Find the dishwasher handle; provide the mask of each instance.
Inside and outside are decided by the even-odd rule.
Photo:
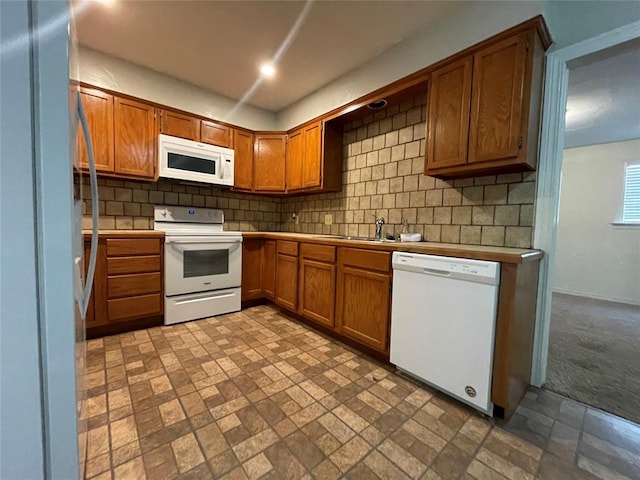
[[[442,270],[430,268],[422,268],[423,273],[432,275],[445,276],[451,276],[451,272],[446,270]]]

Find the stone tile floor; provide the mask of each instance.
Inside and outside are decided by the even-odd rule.
[[[456,401],[397,375],[381,364],[282,315],[270,306],[259,306],[233,314],[167,327],[160,327],[88,341],[88,372],[85,379],[89,394],[85,414],[89,428],[86,479],[276,479],[477,479],[640,479],[640,427],[539,389],[529,392],[510,422],[496,424]]]

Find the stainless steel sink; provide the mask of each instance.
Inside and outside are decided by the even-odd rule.
[[[339,235],[318,235],[313,238],[328,238],[346,240],[361,241],[365,241],[383,243],[387,243],[385,242],[392,243],[396,240],[383,239],[379,239],[372,237],[349,236]]]

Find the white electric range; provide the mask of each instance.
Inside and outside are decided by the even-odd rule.
[[[241,307],[242,242],[242,232],[223,231],[224,215],[222,210],[192,207],[166,206],[156,206],[154,213],[154,229],[165,231],[165,324],[168,325],[238,311]]]

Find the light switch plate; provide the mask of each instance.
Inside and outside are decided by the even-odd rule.
[[[332,214],[325,214],[324,219],[324,224],[327,225],[332,225],[333,221],[333,218]]]

